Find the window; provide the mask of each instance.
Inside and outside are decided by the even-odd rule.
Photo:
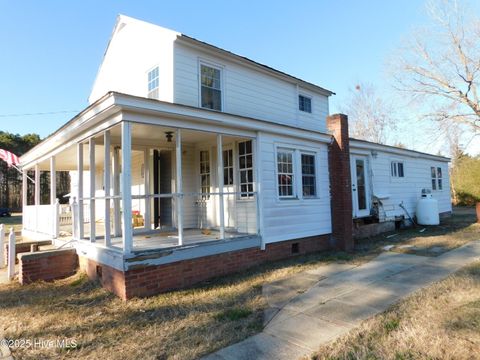
[[[278,193],[280,198],[287,198],[294,197],[294,174],[293,157],[294,153],[292,150],[282,149],[277,150],[277,165],[278,187]]]
[[[431,179],[432,185],[432,190],[442,190],[443,188],[442,174],[442,170],[441,167],[431,167],[431,175],[432,181]]]
[[[299,110],[302,111],[310,113],[312,112],[312,108],[311,105],[312,99],[303,95],[299,95]]]
[[[437,167],[437,176],[438,186],[438,190],[442,190],[443,189],[442,176],[442,169],[439,167]]]
[[[233,172],[234,171],[233,164],[233,149],[223,150],[224,175],[224,185],[233,185]]]
[[[209,199],[210,195],[210,166],[209,151],[207,150],[205,151],[200,151],[200,171],[201,189],[202,199]]]
[[[201,76],[201,107],[221,111],[222,107],[221,94],[221,69],[215,68],[201,64],[200,66]]]
[[[149,71],[148,74],[148,98],[151,98],[158,99],[159,93],[159,70],[158,66]]]
[[[302,178],[302,189],[303,197],[316,197],[316,186],[315,163],[315,156],[308,154],[301,154]]]
[[[240,188],[240,198],[249,198],[253,197],[253,164],[252,141],[250,140],[248,141],[241,142],[238,144],[239,150],[239,168],[240,182],[239,180]]]
[[[316,177],[316,157],[315,153],[296,149],[281,148],[277,148],[276,154],[277,190],[279,199],[293,199],[300,198],[305,199],[312,198],[316,198],[317,194]],[[297,178],[302,180],[296,181]]]
[[[404,163],[399,161],[392,161],[391,164],[391,176],[393,177],[404,178]]]

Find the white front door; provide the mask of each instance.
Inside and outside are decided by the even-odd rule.
[[[203,229],[209,228],[213,225],[212,223],[213,205],[213,201],[214,201],[210,195],[211,191],[211,174],[212,164],[210,154],[211,154],[209,148],[204,150],[200,150],[199,155],[199,166],[200,188],[200,193],[196,202],[198,213],[198,228]]]
[[[223,192],[228,193],[235,193],[234,176],[234,152],[232,146],[225,146],[223,149],[223,169],[224,185]],[[232,194],[233,195],[224,195],[224,219],[225,227],[230,228],[235,228],[236,224],[235,221],[236,217],[235,210],[236,199],[236,195]]]
[[[369,173],[367,167],[368,165],[367,160],[367,156],[353,155],[351,157],[351,168],[352,190],[353,214],[354,218],[370,216],[370,206],[369,183]]]

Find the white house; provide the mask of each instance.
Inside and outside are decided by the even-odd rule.
[[[92,277],[99,277],[103,285],[124,299],[186,286],[210,277],[237,271],[264,261],[335,247],[352,248],[352,218],[391,221],[407,217],[404,208],[412,215],[423,188],[433,188],[442,213],[451,212],[447,158],[356,140],[349,139],[347,119],[342,115],[329,116],[328,101],[331,91],[182,34],[120,14],[89,98],[91,105],[21,158],[22,168],[36,171],[35,201],[30,205],[24,185],[24,235],[35,239],[54,238],[57,244],[67,243],[75,248],[82,268]],[[50,190],[51,204],[40,204],[40,171],[50,171],[53,185],[56,171],[70,171],[73,224],[63,228],[54,185]]]

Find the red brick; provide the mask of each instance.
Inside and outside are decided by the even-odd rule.
[[[332,133],[333,137],[333,141],[329,147],[329,167],[331,202],[332,232],[333,239],[337,248],[348,251],[353,250],[354,243],[353,238],[352,205],[351,178],[349,142],[348,121],[348,116],[341,114],[337,114],[327,117],[327,127]]]

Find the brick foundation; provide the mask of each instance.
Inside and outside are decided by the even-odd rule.
[[[396,228],[395,221],[384,221],[386,222],[366,224],[361,225],[357,224],[354,227],[353,232],[353,236],[355,240],[373,237],[386,232],[395,231]]]
[[[258,247],[224,253],[188,260],[180,261],[162,265],[142,266],[123,272],[101,264],[83,257],[79,259],[80,268],[85,271],[90,279],[98,279],[105,288],[125,300],[135,297],[143,297],[153,295],[171,290],[184,288],[209,279],[238,272],[269,261],[273,261],[295,256],[326,250],[330,248],[330,235],[324,235],[270,244],[266,245],[266,250],[262,251]]]
[[[37,281],[52,281],[58,279],[65,278],[74,274],[78,267],[78,258],[75,249],[63,249],[61,250],[57,250],[28,253],[22,253],[17,255],[19,262],[19,280],[20,284],[28,284]]]
[[[348,128],[348,116],[341,114],[338,114],[327,117],[327,127],[333,136],[333,140],[329,148],[329,168],[331,201],[332,235],[337,248],[347,251],[353,250],[354,245],[352,232],[353,228],[352,215],[353,211],[352,206],[352,192],[350,162],[349,137]]]

